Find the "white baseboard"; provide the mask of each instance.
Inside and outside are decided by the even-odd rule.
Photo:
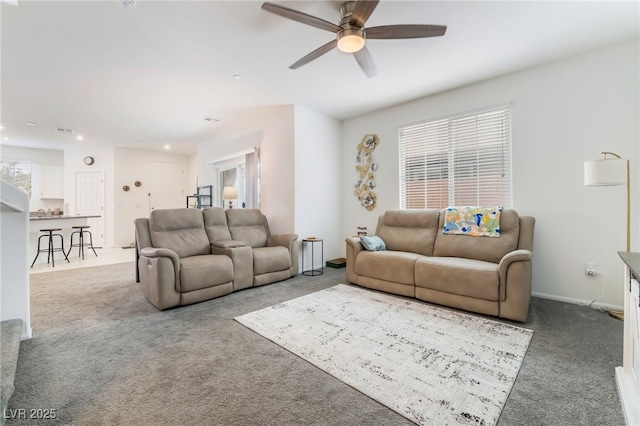
[[[554,295],[536,292],[532,292],[532,296],[541,298],[546,299],[579,305],[588,306],[591,304],[591,300],[585,300]],[[613,310],[623,311],[623,306],[604,303],[596,301],[591,305],[594,309]]]
[[[29,326],[25,331],[24,328],[21,334],[21,340],[26,340],[32,338],[33,335],[31,326],[30,328]]]

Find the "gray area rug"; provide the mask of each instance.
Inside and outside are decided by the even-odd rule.
[[[237,321],[417,423],[423,425],[495,425],[516,377],[533,333],[523,328],[396,297],[386,294],[341,284],[337,286],[237,317]]]
[[[412,425],[411,421],[236,322],[232,318],[346,282],[345,270],[326,268],[324,275],[316,277],[298,276],[289,280],[239,292],[202,303],[160,312],[147,302],[135,281],[134,262],[31,275],[31,308],[34,337],[21,343],[14,390],[8,409],[56,409],[56,420],[8,419],[6,425],[359,425]],[[616,388],[614,368],[622,364],[622,323],[603,313],[581,306],[533,298],[528,323],[519,325],[535,332],[518,376],[497,425],[624,425]]]

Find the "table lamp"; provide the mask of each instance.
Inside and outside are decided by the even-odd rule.
[[[237,188],[233,186],[225,186],[223,189],[223,193],[222,197],[224,201],[228,201],[229,203],[229,209],[233,208],[233,201],[231,200],[236,200],[237,198]]]

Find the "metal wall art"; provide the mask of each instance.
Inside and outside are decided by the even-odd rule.
[[[369,211],[373,210],[376,205],[376,195],[373,191],[376,185],[374,178],[374,173],[377,169],[377,164],[373,162],[372,154],[379,142],[378,136],[374,134],[366,134],[357,146],[358,152],[356,159],[356,168],[359,178],[355,185],[354,195],[357,197],[361,205]]]

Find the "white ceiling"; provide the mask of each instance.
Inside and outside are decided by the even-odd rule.
[[[167,143],[175,153],[194,153],[198,142],[215,138],[227,138],[252,126],[242,121],[243,111],[258,106],[297,104],[338,119],[345,119],[407,101],[579,53],[639,37],[640,3],[636,1],[566,1],[407,1],[381,0],[366,26],[410,23],[448,25],[445,37],[405,40],[369,40],[367,44],[379,72],[374,78],[367,78],[350,55],[335,50],[295,71],[287,67],[316,48],[333,39],[333,34],[261,10],[261,1],[138,1],[135,8],[125,8],[117,1],[19,1],[18,7],[1,2],[1,117],[3,144],[60,149],[68,144],[131,146],[141,149],[162,150]],[[337,24],[340,1],[332,1],[276,2]],[[84,136],[84,141],[76,141],[74,136],[56,134],[55,127],[71,129]],[[205,122],[206,117],[220,119],[218,123]]]

